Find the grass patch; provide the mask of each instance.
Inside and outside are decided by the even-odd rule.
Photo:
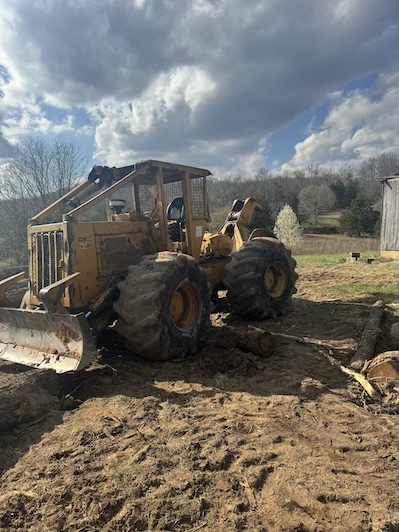
[[[347,255],[339,254],[312,255],[296,255],[294,254],[298,267],[302,268],[315,267],[321,268],[326,267],[330,267],[335,266],[339,264],[345,263]]]
[[[360,282],[358,283],[342,283],[334,285],[329,285],[326,289],[326,295],[330,294],[330,297],[350,301],[374,301],[378,299],[384,299],[386,303],[398,303],[399,299],[399,286],[395,285],[387,285],[379,283],[377,284],[372,283],[370,284]]]
[[[368,265],[366,261],[352,262],[346,262],[347,256],[343,254],[322,254],[320,255],[302,255],[296,256],[299,278],[297,286],[298,290],[298,296],[308,300],[321,302],[333,299],[345,301],[352,301],[372,303],[379,299],[383,299],[388,303],[399,303],[399,285],[397,281],[399,270],[398,262],[392,261],[378,260]],[[362,253],[362,258],[372,258],[379,255],[375,252]]]
[[[333,267],[339,265],[346,264],[348,254],[332,254],[298,255],[294,253],[294,256],[297,262],[298,267],[303,268],[312,267],[323,268]],[[379,258],[379,252],[365,252],[361,254],[362,259],[369,258]]]

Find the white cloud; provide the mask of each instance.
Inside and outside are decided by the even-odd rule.
[[[96,155],[108,163],[115,158],[115,154],[123,158],[123,153],[130,153],[130,162],[135,155],[134,149],[135,137],[150,132],[158,123],[167,124],[169,115],[178,109],[188,123],[194,118],[196,113],[209,94],[214,90],[215,85],[208,77],[206,73],[196,68],[184,67],[179,67],[166,74],[162,73],[151,83],[141,96],[129,102],[118,103],[113,99],[103,101],[92,108],[91,113],[97,124],[95,138],[98,149]]]
[[[12,146],[16,146],[20,138],[25,135],[29,135],[42,134],[42,135],[57,134],[73,130],[73,115],[66,115],[62,122],[57,124],[49,120],[38,105],[27,104],[20,110],[19,114],[10,118],[6,118],[0,128],[3,138]]]
[[[370,157],[377,155],[383,151],[398,151],[399,97],[399,74],[381,80],[378,93],[373,93],[368,90],[356,90],[347,95],[340,93],[333,93],[332,106],[319,130],[311,133],[306,139],[295,146],[295,155],[284,169],[300,168],[311,164],[321,164],[332,166],[350,162],[360,162]]]
[[[220,163],[212,168],[213,173],[221,174],[228,168],[231,175],[246,176],[255,174],[258,170],[266,165],[267,157],[267,138],[262,138],[253,149],[249,148],[245,152],[243,147],[240,151],[231,153],[224,160],[222,165]]]
[[[324,158],[323,145],[338,160],[339,153],[360,153],[377,146],[382,134],[382,127],[373,128],[371,115],[365,127],[361,110],[370,98],[374,109],[377,100],[361,92],[350,95],[350,105],[345,106],[345,96],[335,91],[349,82],[373,72],[387,77],[396,68],[397,0],[366,2],[362,0],[339,0],[335,2],[276,0],[157,0],[37,0],[33,2],[1,0],[0,37],[1,61],[6,70],[0,85],[3,97],[0,101],[0,155],[7,143],[16,143],[24,134],[38,132],[51,135],[74,127],[83,135],[95,127],[96,156],[108,163],[147,157],[174,157],[180,160],[193,159],[193,164],[249,169],[265,163],[266,152],[259,152],[258,143],[276,130],[281,130],[304,113],[322,104],[329,92],[333,91],[338,114],[348,116],[347,121],[365,128],[355,137],[343,132],[344,126],[331,115],[331,123],[324,126],[325,134],[317,130],[305,140],[293,165],[310,156]],[[84,126],[66,122],[53,123],[45,112],[48,107],[72,117],[77,109],[88,113],[93,122]],[[389,113],[388,86],[378,112]],[[231,145],[237,146],[234,154],[229,150]]]

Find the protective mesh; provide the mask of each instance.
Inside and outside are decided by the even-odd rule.
[[[155,185],[151,185],[141,184],[139,187],[139,191],[140,211],[143,213],[151,213],[155,207],[156,204],[157,190]]]
[[[204,184],[203,177],[197,177],[190,180],[191,187],[193,214],[194,217],[205,217]],[[156,197],[156,185],[147,185],[141,184],[139,188],[139,192],[141,212],[150,212],[154,209]],[[181,180],[176,182],[166,183],[164,185],[165,201],[165,206],[169,205],[175,198],[183,197],[183,189]]]
[[[183,197],[183,191],[182,184],[181,180],[176,182],[166,183],[164,185],[165,201],[166,205],[169,205],[174,199],[179,197]]]
[[[204,188],[204,182],[203,177],[198,177],[190,179],[191,185],[192,201],[193,217],[205,217],[205,211]]]
[[[129,184],[120,189],[112,195],[112,198],[117,199],[124,199],[126,203],[126,207],[123,212],[128,212],[132,210],[133,208],[133,195],[132,186],[133,185]]]

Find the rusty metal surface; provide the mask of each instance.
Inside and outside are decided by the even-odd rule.
[[[86,367],[97,358],[98,353],[87,321],[83,314],[72,315],[66,314],[50,314],[44,311],[25,310],[6,308],[0,308],[0,359],[11,361],[37,368],[54,370],[58,373],[64,373],[70,371],[76,371]]]

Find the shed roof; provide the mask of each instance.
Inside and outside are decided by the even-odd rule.
[[[397,173],[392,176],[384,177],[381,181],[382,183],[386,182],[390,180],[398,179],[399,177],[399,173]]]

